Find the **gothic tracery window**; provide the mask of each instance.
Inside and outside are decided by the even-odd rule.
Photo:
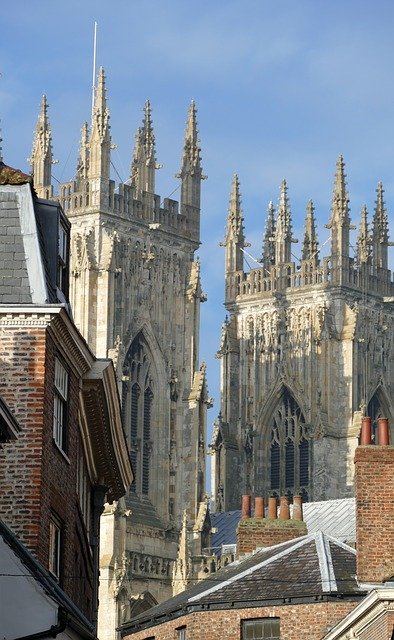
[[[309,494],[309,474],[310,444],[307,437],[305,420],[300,408],[292,396],[285,390],[273,416],[271,423],[271,432],[269,461],[270,469],[270,489],[272,494],[278,496],[287,495],[291,497],[296,494],[301,494],[306,502]]]
[[[376,391],[368,404],[367,412],[367,416],[371,417],[372,434],[374,442],[377,443],[378,419],[384,415],[379,398],[379,395]]]
[[[131,487],[132,491],[148,495],[150,474],[152,444],[151,439],[151,428],[153,393],[153,383],[151,375],[151,362],[145,342],[141,336],[137,336],[131,346],[125,361],[124,371],[125,379],[123,390],[123,406],[125,425],[128,437],[131,461],[134,474],[134,481]]]

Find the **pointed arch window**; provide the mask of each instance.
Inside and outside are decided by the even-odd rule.
[[[303,495],[304,500],[308,500],[309,492],[310,460],[310,448],[306,430],[305,419],[299,406],[289,392],[285,390],[273,416],[271,424],[271,437],[269,455],[270,479],[270,492],[277,495],[287,495],[291,497],[296,494]]]
[[[378,420],[379,418],[384,416],[384,414],[380,401],[378,392],[375,392],[368,404],[367,411],[366,415],[371,417],[371,421],[373,441],[377,444]]]
[[[140,335],[134,341],[125,359],[123,391],[123,409],[126,432],[128,436],[130,455],[134,476],[134,480],[131,486],[132,491],[148,495],[150,477],[152,444],[151,437],[152,428],[153,382],[151,376],[151,366],[149,354],[144,341]]]

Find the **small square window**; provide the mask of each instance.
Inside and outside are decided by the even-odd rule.
[[[54,405],[53,424],[53,437],[58,447],[65,451],[66,449],[66,437],[67,415],[67,406],[68,390],[69,376],[67,371],[59,359],[56,358],[55,363]]]
[[[61,563],[62,551],[63,535],[61,522],[57,518],[53,517],[50,521],[49,526],[49,571],[60,581]]]
[[[187,628],[188,627],[184,626],[177,629],[176,630],[176,640],[187,640]]]
[[[242,621],[242,640],[280,640],[280,618],[259,618],[261,619],[247,620]]]

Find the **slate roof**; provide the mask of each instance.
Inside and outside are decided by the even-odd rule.
[[[303,507],[304,520],[307,526],[308,533],[312,534],[316,532],[321,531],[346,544],[354,545],[356,540],[355,519],[355,498],[342,499],[305,503]],[[212,525],[217,531],[211,535],[211,541],[213,552],[217,555],[221,554],[222,545],[236,544],[236,531],[241,515],[241,510],[218,513],[212,513],[210,516]]]
[[[356,578],[356,553],[352,548],[320,532],[312,534],[260,550],[245,558],[232,563],[186,591],[138,616],[122,627],[122,634],[142,628],[149,627],[171,618],[180,616],[192,611],[212,608],[247,607],[313,601],[320,599],[334,599],[340,597],[360,598],[365,594],[359,588]]]
[[[56,283],[57,255],[58,251],[57,242],[57,221],[60,214],[60,206],[57,202],[38,199],[33,189],[31,177],[0,162],[0,304],[27,304],[68,303],[65,297],[57,290]]]

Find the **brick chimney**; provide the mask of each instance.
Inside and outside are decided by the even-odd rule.
[[[380,418],[378,422],[378,444],[371,445],[370,430],[370,418],[363,418],[360,444],[355,451],[355,484],[356,506],[357,579],[363,583],[382,583],[393,578],[394,574],[394,446],[389,444],[389,431],[387,419]]]
[[[238,556],[254,551],[258,548],[271,546],[306,535],[307,535],[307,528],[302,516],[302,501],[300,496],[294,496],[293,519],[290,519],[289,501],[287,497],[281,497],[280,502],[279,519],[277,516],[277,497],[270,497],[268,503],[268,517],[264,518],[264,502],[262,497],[255,497],[254,516],[252,518],[250,509],[245,509],[245,505],[251,505],[250,496],[243,496],[242,501],[243,506],[242,513],[242,518],[238,524],[237,533],[237,552]]]

